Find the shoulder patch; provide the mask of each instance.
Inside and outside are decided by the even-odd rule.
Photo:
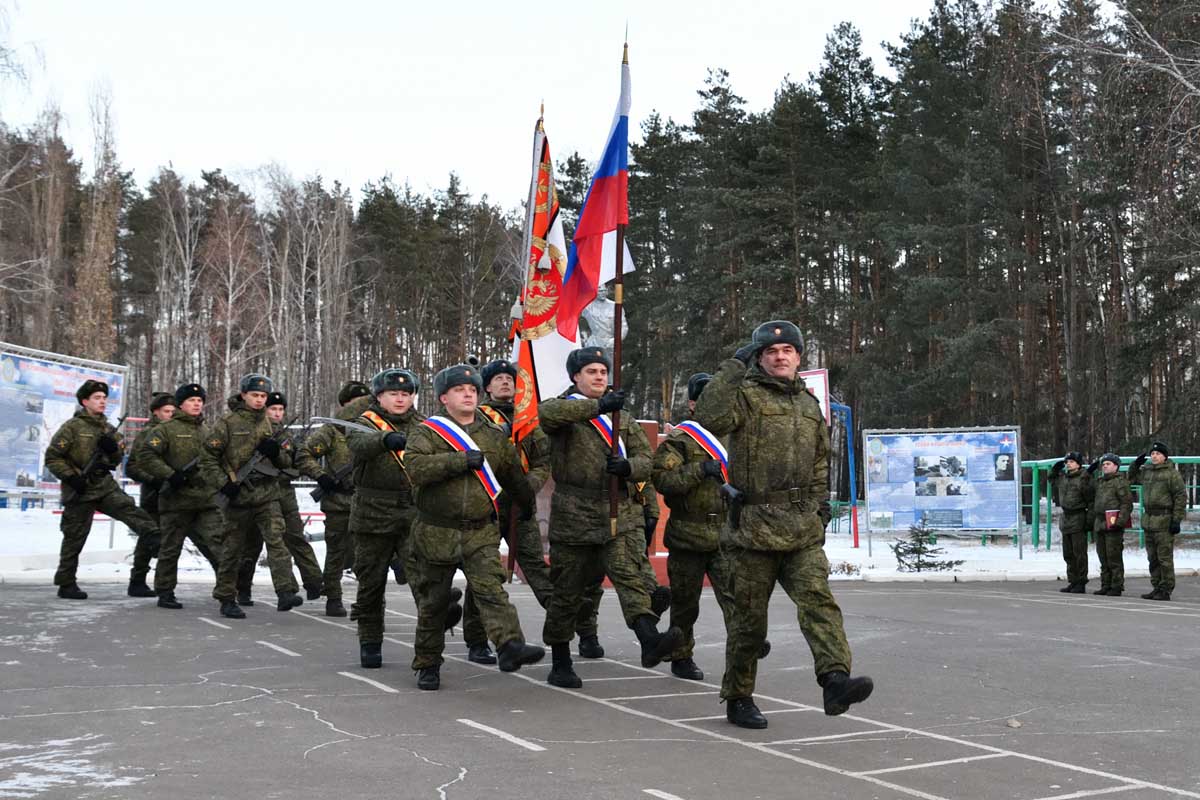
[[[156,436],[155,436],[149,440],[149,444],[153,447],[157,447],[161,444],[161,440]]]
[[[210,439],[208,443],[210,447],[215,448],[220,448],[222,444],[221,440],[218,438]]]

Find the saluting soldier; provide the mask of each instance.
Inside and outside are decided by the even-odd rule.
[[[566,361],[567,374],[575,386],[539,406],[540,423],[551,439],[551,465],[555,486],[550,519],[551,573],[554,587],[543,630],[543,641],[551,645],[553,662],[547,681],[558,687],[579,688],[583,683],[573,669],[570,650],[584,593],[593,582],[599,566],[614,584],[626,623],[640,640],[642,666],[655,666],[683,642],[678,627],[660,634],[639,563],[629,554],[629,535],[644,539],[644,512],[634,497],[636,484],[650,479],[651,453],[646,434],[630,414],[621,416],[619,455],[612,455],[612,421],[609,413],[624,408],[624,390],[608,391],[609,359],[599,347],[573,350]],[[619,515],[615,532],[610,524],[610,481],[616,475]],[[644,544],[636,549],[644,556]]]
[[[434,391],[442,412],[419,424],[407,444],[406,463],[416,491],[417,517],[412,529],[411,551],[420,575],[415,590],[419,611],[412,668],[418,672],[418,688],[435,691],[440,685],[440,668],[444,646],[444,618],[456,569],[461,565],[487,637],[496,645],[500,671],[513,671],[542,659],[544,648],[526,644],[517,613],[503,587],[505,573],[499,554],[498,497],[510,492],[523,521],[531,520],[537,503],[508,432],[477,410],[483,384],[477,368],[464,363],[441,370],[434,378]]]
[[[747,728],[767,728],[767,721],[753,701],[757,664],[767,632],[768,601],[778,582],[797,606],[800,626],[812,653],[818,682],[823,688],[825,714],[836,715],[870,696],[874,683],[867,677],[850,678],[851,655],[845,634],[842,614],[829,588],[829,564],[823,549],[827,516],[820,513],[828,496],[829,433],[819,404],[798,375],[804,344],[798,327],[783,319],[762,324],[753,332],[752,341],[723,363],[702,394],[695,410],[696,421],[717,437],[726,437],[731,485],[737,493],[721,538],[728,543],[730,590],[734,605],[728,620],[725,672],[721,690],[730,723]]]
[[[1153,590],[1140,596],[1144,599],[1169,601],[1176,585],[1173,557],[1174,537],[1179,534],[1186,511],[1186,490],[1183,479],[1175,465],[1170,460],[1168,446],[1159,440],[1152,444],[1149,453],[1150,465],[1146,464],[1147,454],[1141,453],[1129,468],[1129,484],[1141,484],[1143,512],[1142,521]]]
[[[159,608],[182,609],[176,595],[178,561],[185,538],[191,538],[201,552],[212,553],[218,549],[223,525],[222,517],[214,501],[214,495],[224,481],[222,474],[201,458],[205,435],[202,429],[206,392],[200,384],[190,383],[179,386],[172,398],[177,410],[171,419],[155,427],[150,436],[141,441],[135,454],[142,471],[159,487],[158,505],[162,539],[155,579]]]
[[[278,596],[277,610],[287,611],[303,603],[292,570],[291,558],[283,542],[284,525],[279,504],[279,487],[275,476],[253,472],[240,482],[236,479],[238,471],[257,454],[280,470],[290,465],[265,413],[265,403],[273,388],[269,377],[252,372],[241,378],[238,393],[228,399],[229,412],[217,420],[207,432],[200,463],[206,474],[222,474],[226,480],[219,490],[230,502],[224,513],[225,521],[222,554],[213,595],[219,601],[222,616],[240,620],[246,616],[236,601],[238,574],[248,539],[258,535],[266,545],[273,586]]]
[[[1059,504],[1063,511],[1060,523],[1063,557],[1066,564],[1067,585],[1059,590],[1065,593],[1084,593],[1088,578],[1088,561],[1087,540],[1092,524],[1091,510],[1095,491],[1092,481],[1091,473],[1083,468],[1083,456],[1074,450],[1052,466],[1051,472]]]
[[[122,490],[110,473],[120,465],[124,455],[123,439],[105,416],[109,391],[108,384],[88,379],[77,389],[76,396],[81,408],[54,433],[45,453],[46,466],[62,483],[63,512],[60,527],[63,536],[58,567],[54,579],[60,599],[86,599],[88,594],[79,588],[76,577],[79,556],[90,532],[94,513],[99,511],[127,525],[139,537],[156,537],[159,533],[157,525],[148,513],[137,506],[131,497]]]
[[[1120,472],[1120,457],[1113,453],[1105,453],[1098,462],[1101,474],[1096,480],[1092,513],[1095,544],[1101,567],[1101,587],[1093,594],[1120,597],[1124,589],[1123,547],[1125,530],[1129,525],[1132,512],[1132,494],[1126,476]],[[1097,464],[1089,465],[1089,470],[1094,472]]]
[[[139,506],[148,513],[155,522],[159,523],[158,502],[159,483],[139,468],[138,455],[140,447],[155,428],[172,418],[176,408],[173,393],[154,392],[150,405],[150,417],[135,437],[130,447],[125,472],[126,476],[139,483]],[[162,537],[137,537],[133,558],[130,582],[127,592],[130,597],[151,597],[156,595],[146,582],[151,559],[157,558]]]

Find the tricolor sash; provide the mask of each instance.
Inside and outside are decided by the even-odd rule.
[[[528,473],[530,469],[528,458],[525,453],[519,442],[516,442],[515,431],[509,420],[505,417],[503,413],[488,405],[478,405],[478,410],[482,413],[498,426],[508,430],[510,441],[513,441],[519,455],[523,472]]]
[[[361,416],[382,432],[395,432],[395,428],[385,419],[370,409],[366,409]],[[403,470],[404,466],[403,461],[404,451],[390,451],[393,457]]]
[[[613,432],[611,419],[610,415],[602,414],[591,419],[590,423],[597,431],[605,442],[609,451],[611,453],[613,441]],[[621,457],[626,458],[627,456],[625,446],[618,434],[617,443]],[[592,399],[578,393],[572,393],[568,395],[568,399],[577,400]]]
[[[726,483],[729,483],[728,462],[728,455],[726,449],[721,443],[716,436],[694,421],[687,420],[676,426],[676,430],[681,430],[691,438],[711,457],[720,462],[722,474]]]
[[[425,420],[421,423],[433,430],[455,450],[459,452],[476,451],[481,451],[480,447],[475,443],[468,433],[455,422],[449,418],[435,415]],[[492,502],[494,508],[498,511],[497,499],[502,489],[492,469],[485,456],[482,468],[474,471]]]

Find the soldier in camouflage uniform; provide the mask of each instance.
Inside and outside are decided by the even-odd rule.
[[[212,497],[225,480],[220,472],[214,472],[210,461],[206,469],[201,468],[201,454],[205,439],[202,414],[207,392],[199,384],[181,385],[172,397],[177,410],[172,419],[157,426],[150,435],[140,442],[135,453],[140,469],[160,488],[158,499],[160,522],[163,538],[155,580],[159,608],[181,609],[182,605],[175,597],[178,561],[185,538],[189,537],[206,552],[221,538],[223,519]]]
[[[289,435],[281,444],[281,456],[288,464],[278,476],[280,509],[284,524],[283,542],[300,573],[301,583],[306,591],[306,600],[318,600],[322,593],[323,571],[304,533],[304,527],[292,481],[300,473],[295,469],[296,447]],[[252,581],[264,544],[258,535],[248,536],[238,577],[238,605],[252,605]],[[274,391],[269,393],[265,409],[274,434],[279,435],[285,422],[287,398],[282,392]]]
[[[139,483],[139,505],[158,524],[159,520],[157,500],[160,487],[156,481],[138,467],[138,453],[141,445],[157,426],[171,419],[176,409],[173,393],[155,392],[150,403],[150,417],[134,439],[130,448],[125,470],[126,476]],[[148,586],[146,581],[152,559],[157,558],[162,537],[137,537],[134,553],[130,581],[127,594],[133,597],[156,597],[155,591]]]
[[[441,406],[439,414],[417,426],[408,441],[405,461],[416,492],[417,518],[412,528],[411,550],[420,575],[415,590],[419,611],[412,668],[419,672],[418,688],[429,690],[438,689],[444,644],[444,619],[454,575],[460,563],[488,638],[496,645],[500,671],[513,671],[542,659],[544,648],[526,644],[516,612],[503,587],[505,572],[499,556],[498,493],[511,493],[522,521],[531,521],[537,502],[508,431],[493,422],[477,408],[483,384],[477,368],[463,363],[441,370],[434,378],[434,392]]]
[[[1084,593],[1088,578],[1088,562],[1087,541],[1092,523],[1091,510],[1095,492],[1090,473],[1083,468],[1083,456],[1078,452],[1071,452],[1052,466],[1051,473],[1055,491],[1062,511],[1060,526],[1062,537],[1062,554],[1066,564],[1067,584],[1059,592],[1072,593]]]
[[[352,475],[353,463],[343,430],[334,424],[327,423],[310,435],[297,451],[296,464],[301,473],[317,481],[321,491],[320,507],[325,516],[324,535],[326,550],[323,574],[323,592],[326,596],[326,616],[345,617],[347,613],[342,600],[342,574],[348,563],[352,563],[353,541],[349,532],[349,515],[354,488]],[[340,389],[338,396],[340,408],[337,414],[338,419],[354,420],[369,406],[370,389],[359,381],[349,381]]]
[[[1143,513],[1142,518],[1153,590],[1140,596],[1144,599],[1169,601],[1175,586],[1175,575],[1173,557],[1174,537],[1180,532],[1186,509],[1186,490],[1183,479],[1175,465],[1170,461],[1168,447],[1163,442],[1154,442],[1149,452],[1150,464],[1146,465],[1147,455],[1143,452],[1131,465],[1128,479],[1130,484],[1141,484]]]
[[[608,413],[622,409],[625,399],[622,389],[607,393],[610,363],[600,348],[586,348],[573,351],[567,358],[567,373],[575,385],[559,397],[543,402],[539,408],[540,423],[551,439],[551,465],[555,486],[550,518],[551,572],[554,587],[543,630],[543,640],[552,646],[553,665],[547,680],[554,686],[579,689],[583,683],[574,671],[569,650],[584,593],[593,582],[598,564],[614,585],[627,624],[640,641],[642,665],[655,666],[683,642],[678,627],[659,634],[639,563],[630,557],[628,536],[643,537],[644,513],[630,487],[651,477],[651,449],[641,426],[629,415],[622,415],[617,435],[623,444],[622,455],[612,456],[612,423]],[[609,518],[609,494],[613,476],[620,496],[615,530]]]
[[[819,513],[828,497],[829,433],[819,405],[798,375],[804,341],[796,325],[781,320],[764,323],[755,330],[751,342],[723,363],[701,396],[695,412],[696,421],[716,436],[728,438],[730,484],[734,491],[729,522],[720,533],[728,558],[732,607],[728,622],[725,671],[720,695],[727,703],[727,720],[743,728],[767,728],[767,721],[753,701],[757,662],[767,631],[768,602],[778,581],[797,606],[799,624],[811,650],[818,682],[823,688],[825,714],[836,715],[869,696],[874,686],[869,677],[850,678],[851,655],[845,634],[842,614],[829,588],[829,564],[823,549],[827,518]]]
[[[219,613],[228,618],[241,619],[246,616],[236,601],[238,574],[247,540],[257,534],[266,545],[273,585],[278,597],[277,610],[287,611],[303,603],[292,570],[291,558],[283,542],[284,525],[279,504],[279,487],[275,476],[253,472],[240,483],[235,480],[237,471],[257,454],[278,469],[286,468],[291,463],[273,434],[273,428],[265,413],[265,402],[273,387],[269,378],[254,373],[243,376],[239,385],[240,392],[228,399],[229,412],[216,421],[207,432],[199,464],[204,475],[224,475],[226,480],[219,490],[230,501],[224,515],[223,550],[213,595],[221,604]]]
[[[54,579],[60,599],[87,599],[87,594],[80,589],[76,580],[79,555],[90,532],[94,513],[99,511],[127,525],[138,536],[158,537],[159,531],[155,521],[121,489],[110,473],[121,464],[124,452],[123,439],[105,417],[109,388],[103,381],[87,380],[75,393],[81,408],[55,432],[45,453],[45,465],[62,483],[63,512],[60,526],[63,536],[58,567]],[[95,465],[87,469],[93,455],[98,455]]]
[[[1128,526],[1132,512],[1132,493],[1125,475],[1120,472],[1120,457],[1112,453],[1105,453],[1097,463],[1088,467],[1093,474],[1098,465],[1102,473],[1096,480],[1092,513],[1095,543],[1101,566],[1101,587],[1093,594],[1120,597],[1124,589],[1123,547],[1125,530]],[[1111,511],[1117,512],[1115,521],[1109,519]]]

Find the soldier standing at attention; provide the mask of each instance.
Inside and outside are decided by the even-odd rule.
[[[825,518],[819,513],[828,496],[829,433],[819,405],[798,376],[804,341],[796,325],[783,320],[764,323],[755,330],[751,342],[721,364],[717,374],[706,387],[696,407],[696,421],[716,436],[727,437],[730,482],[735,492],[722,538],[727,544],[733,605],[727,629],[726,664],[720,696],[727,702],[727,720],[741,727],[761,729],[769,724],[753,701],[758,656],[766,639],[768,602],[777,581],[797,606],[800,626],[810,648],[827,715],[839,715],[871,694],[874,683],[867,677],[850,678],[851,655],[845,634],[842,614],[829,588],[829,564],[823,550]]]
[[[554,587],[543,630],[543,641],[551,645],[553,662],[547,682],[563,688],[580,688],[583,682],[574,671],[570,652],[582,598],[600,568],[615,587],[626,623],[634,631],[641,645],[641,663],[648,668],[657,665],[682,643],[683,636],[677,627],[660,634],[639,563],[630,557],[628,535],[643,537],[644,512],[633,496],[635,484],[650,478],[651,458],[650,445],[640,425],[629,415],[621,416],[619,455],[612,456],[612,423],[608,413],[624,407],[625,393],[619,389],[607,394],[610,361],[598,347],[572,350],[565,367],[574,385],[557,398],[543,402],[539,408],[540,421],[551,441],[551,466],[555,484],[550,523],[551,573]],[[619,513],[617,531],[613,532],[609,516],[611,477],[618,477]]]
[[[323,592],[326,596],[326,616],[345,617],[347,612],[342,601],[341,579],[347,563],[352,563],[353,543],[349,533],[349,520],[351,501],[354,490],[352,471],[353,463],[343,429],[328,422],[317,430],[297,449],[296,464],[301,473],[317,481],[321,491],[320,507],[325,516],[324,532],[326,550],[323,574]],[[364,411],[371,392],[366,385],[356,380],[344,384],[338,395],[338,419],[353,420]]]
[[[1083,457],[1079,452],[1071,452],[1053,465],[1051,472],[1058,501],[1063,513],[1060,522],[1063,558],[1066,563],[1067,585],[1058,591],[1066,593],[1084,593],[1088,577],[1087,537],[1092,525],[1091,511],[1095,490],[1093,486],[1091,474],[1082,467]]]
[[[1169,601],[1176,585],[1173,557],[1174,537],[1180,532],[1186,509],[1186,488],[1178,470],[1170,460],[1167,446],[1161,442],[1154,442],[1149,451],[1150,464],[1146,466],[1147,454],[1140,454],[1130,467],[1128,480],[1130,484],[1141,484],[1143,512],[1142,520],[1153,590],[1140,596],[1144,599]]]
[[[157,426],[149,437],[140,443],[135,454],[141,469],[161,487],[158,499],[162,540],[155,580],[159,608],[182,609],[182,605],[175,597],[178,561],[185,537],[191,537],[198,547],[211,553],[221,535],[222,518],[213,498],[223,481],[221,473],[200,469],[200,456],[204,441],[202,414],[206,397],[204,388],[194,383],[180,386],[172,397],[177,410],[172,419]]]
[[[155,392],[150,403],[150,417],[131,445],[125,471],[127,477],[139,483],[139,506],[151,516],[155,523],[159,523],[158,496],[162,484],[140,469],[138,454],[142,444],[156,427],[172,418],[176,408],[173,393]],[[134,552],[128,595],[134,597],[156,597],[155,591],[146,584],[151,559],[158,557],[162,537],[138,537]]]
[[[81,408],[55,432],[45,453],[45,465],[62,483],[63,512],[60,527],[63,536],[58,567],[54,579],[60,599],[87,599],[87,594],[79,588],[76,578],[79,556],[90,532],[94,513],[99,511],[127,525],[139,537],[157,537],[160,531],[151,516],[137,506],[129,495],[123,492],[110,473],[121,464],[124,452],[123,439],[105,417],[109,387],[102,381],[87,380],[77,389],[76,396]]]
[[[1101,588],[1093,594],[1120,597],[1124,589],[1124,574],[1123,555],[1124,533],[1129,523],[1132,511],[1132,493],[1125,475],[1120,472],[1120,457],[1112,453],[1105,453],[1098,462],[1102,474],[1096,480],[1092,514],[1095,543],[1101,566]],[[1089,471],[1094,471],[1097,465],[1089,465]]]
[[[453,577],[460,563],[487,636],[496,646],[500,671],[510,672],[543,659],[544,648],[526,644],[518,616],[503,587],[505,576],[499,553],[498,498],[502,492],[510,492],[524,522],[532,519],[536,501],[508,433],[477,410],[483,383],[475,366],[460,364],[441,370],[434,378],[434,391],[443,412],[419,424],[407,443],[406,462],[416,493],[417,516],[410,545],[419,576],[415,590],[419,611],[412,668],[419,673],[418,688],[435,691],[440,685],[440,667],[444,645],[444,620]]]
[[[238,573],[247,540],[258,535],[266,545],[273,585],[278,597],[278,611],[287,611],[303,603],[292,570],[291,558],[283,542],[283,521],[279,505],[278,482],[274,476],[253,473],[240,483],[235,480],[236,473],[258,453],[278,469],[289,467],[289,460],[273,436],[273,429],[265,413],[265,403],[273,387],[269,377],[253,373],[242,376],[239,386],[240,392],[228,399],[229,412],[217,420],[207,432],[200,463],[201,470],[207,474],[221,474],[227,478],[219,490],[230,502],[226,509],[222,556],[212,597],[220,602],[221,615],[236,620],[246,616],[236,601]]]

